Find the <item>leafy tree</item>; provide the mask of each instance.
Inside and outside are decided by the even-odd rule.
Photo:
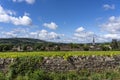
[[[27,51],[27,45],[24,45],[23,48],[24,51]]]
[[[118,44],[117,39],[113,39],[111,45],[111,46],[113,50],[117,50],[119,48]]]
[[[0,51],[3,51],[3,47],[5,46],[1,45],[0,46]]]
[[[35,44],[34,49],[35,50],[41,50],[41,47],[44,45],[40,43],[41,44]]]
[[[104,51],[109,51],[110,49],[108,45],[101,45],[101,49]]]
[[[72,43],[68,44],[72,47],[70,48],[79,48],[78,44],[74,43]]]
[[[0,80],[6,80],[4,76],[5,76],[1,71],[0,73]]]
[[[84,51],[89,51],[89,46],[85,44],[83,48]]]
[[[45,46],[43,46],[39,49],[42,51],[45,51]]]
[[[3,45],[2,48],[3,51],[8,51],[12,50],[13,46],[14,45],[6,44],[8,45]]]

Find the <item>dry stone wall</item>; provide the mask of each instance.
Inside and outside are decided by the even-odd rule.
[[[75,70],[78,71],[86,69],[85,70],[97,71],[109,69],[116,69],[120,68],[120,55],[118,56],[111,56],[113,57],[109,56],[96,56],[92,55],[94,56],[72,56],[70,57],[66,60],[65,61],[62,57],[52,58],[46,57],[46,59],[45,57],[42,65],[42,69],[50,71],[71,71]]]
[[[37,68],[42,69],[48,71],[66,71],[64,72],[69,71],[75,71],[73,70],[77,71],[84,70],[97,71],[108,69],[119,69],[120,67],[120,55],[110,56],[97,56],[91,55],[93,56],[71,56],[66,59],[65,59],[62,57],[44,57],[44,58],[40,64],[38,65],[41,65]],[[10,64],[15,62],[18,59],[9,58],[5,58],[7,59],[0,58],[0,70],[5,71],[3,72],[7,71]]]

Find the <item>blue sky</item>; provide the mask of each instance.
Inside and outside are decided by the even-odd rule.
[[[33,38],[45,40],[49,41],[62,42],[72,42],[79,43],[88,42],[92,42],[93,37],[95,37],[97,43],[98,42],[104,42],[111,41],[111,39],[120,39],[120,4],[119,6],[120,2],[119,0],[1,0],[0,3],[0,38],[21,37]]]

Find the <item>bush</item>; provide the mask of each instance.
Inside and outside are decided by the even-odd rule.
[[[27,74],[28,78],[28,80],[51,80],[48,74],[42,70],[37,70],[32,73],[29,73]]]
[[[91,75],[91,80],[102,80],[102,78],[101,74],[95,73]]]
[[[15,63],[14,63],[10,65],[9,78],[11,79],[15,78],[19,75],[25,76],[26,73],[31,73],[38,69],[42,60],[43,60],[43,57],[24,57],[16,59]]]
[[[83,50],[85,51],[89,51],[89,46],[88,45],[84,45]]]
[[[0,74],[0,80],[6,80],[5,76],[1,71]]]

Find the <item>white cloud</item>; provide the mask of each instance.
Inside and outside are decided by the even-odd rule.
[[[91,42],[93,38],[94,34],[95,36],[94,32],[88,31],[87,31],[82,27],[80,27],[76,29],[74,35],[74,37],[73,37],[76,41],[81,42]]]
[[[120,34],[107,34],[103,35],[104,38],[109,39],[120,39]]]
[[[115,5],[104,4],[103,7],[105,10],[114,10],[115,9]]]
[[[10,31],[4,31],[0,32],[0,37],[3,38],[7,38],[16,37],[20,37],[25,38],[23,37],[28,38],[32,38],[44,40],[49,41],[55,41],[56,42],[61,39],[61,37],[65,36],[62,34],[58,34],[54,32],[49,32],[46,30],[34,31],[34,32],[29,30],[29,28],[16,28],[18,29],[14,29]]]
[[[80,33],[74,33],[74,37],[80,41],[85,42],[92,42],[93,36],[94,36],[94,32],[82,32]]]
[[[10,10],[5,10],[0,4],[0,22],[7,23],[11,23],[15,25],[29,26],[33,25],[32,24],[32,22],[31,18],[26,15],[24,15],[21,17],[22,16],[16,17],[13,16],[16,14],[15,12]]]
[[[108,21],[104,23],[101,25],[100,25],[104,31],[107,31],[109,33],[115,33],[113,34],[118,33],[120,33],[120,17],[111,16],[108,20]]]
[[[37,33],[39,38],[41,39],[45,39],[48,38],[48,31],[46,30],[42,30]]]
[[[26,12],[24,14],[25,16],[29,16],[30,14]]]
[[[16,15],[16,12],[12,10],[6,10],[6,13],[10,15]]]
[[[29,17],[24,15],[25,16],[17,18],[15,17],[11,17],[10,19],[12,24],[13,23],[15,25],[20,25],[27,26],[31,26],[32,25],[32,21]]]
[[[101,25],[100,25],[102,29],[105,33],[101,35],[100,34],[101,40],[103,37],[104,41],[106,40],[107,41],[111,41],[113,39],[120,39],[120,17],[118,16],[119,17],[112,16],[110,17],[109,17],[107,21]]]
[[[44,23],[43,26],[48,28],[51,29],[55,30],[58,26],[56,23],[52,22],[50,23]]]
[[[37,40],[38,36],[38,33],[36,32],[30,32],[29,34],[31,39],[32,38],[36,38]]]
[[[80,38],[91,37],[92,36],[93,38],[94,32],[88,31],[84,31],[86,30],[82,27],[81,27],[77,29],[76,28],[74,35],[76,37]]]
[[[5,36],[3,37],[16,37],[16,34],[15,34],[11,32],[3,32],[1,33]]]
[[[80,27],[76,29],[76,33],[77,31],[78,33],[83,31],[86,30],[82,27]]]
[[[16,28],[18,29],[14,29],[11,31],[2,31],[2,34],[1,34],[4,38],[17,37],[28,37],[29,35],[29,30],[26,28],[22,29],[24,28]]]
[[[31,4],[35,3],[35,0],[11,0],[14,2],[25,2],[29,4]]]
[[[60,39],[60,35],[54,32],[51,32],[47,35],[49,35],[49,39]]]
[[[54,32],[49,32],[46,30],[42,30],[37,33],[39,38],[39,39],[50,40],[60,39],[60,38],[65,35],[61,34],[58,34]]]
[[[95,38],[95,42],[110,42],[111,40],[105,37],[106,33],[105,35],[97,35]]]

